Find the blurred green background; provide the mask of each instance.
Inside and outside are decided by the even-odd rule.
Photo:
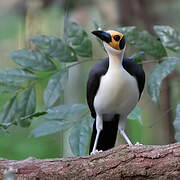
[[[85,90],[87,78],[90,67],[98,61],[98,59],[105,57],[106,55],[102,49],[90,33],[94,29],[93,22],[95,19],[101,26],[109,29],[122,26],[132,25],[144,28],[153,34],[152,26],[156,24],[163,25],[169,25],[179,31],[180,25],[179,20],[180,0],[138,0],[134,1],[130,0],[95,0],[75,0],[13,0],[9,1],[5,0],[1,0],[0,5],[0,68],[14,67],[15,65],[7,55],[7,53],[13,50],[22,48],[27,46],[27,40],[30,35],[44,34],[51,35],[55,35],[59,37],[63,37],[63,32],[64,16],[68,15],[81,25],[88,33],[93,42],[93,57],[92,61],[72,68],[70,71],[68,84],[66,88],[65,98],[64,100],[66,104],[79,103],[86,103],[85,98]],[[142,109],[142,115],[143,127],[137,121],[129,121],[127,124],[127,132],[134,143],[137,141],[144,144],[166,144],[174,142],[174,131],[172,125],[176,105],[180,97],[180,93],[179,89],[180,81],[173,81],[173,75],[178,79],[175,73],[167,78],[163,84],[161,90],[161,100],[159,105],[153,103],[147,93],[146,87],[144,93],[139,105]],[[38,158],[50,158],[68,156],[72,156],[67,142],[68,132],[60,133],[39,138],[28,138],[29,132],[43,120],[37,120],[32,123],[30,128],[11,127],[7,133],[0,134],[0,157],[10,159],[24,159],[30,156]],[[43,83],[38,86],[38,109],[41,109],[43,103],[41,98],[42,90],[46,85]],[[146,62],[143,66],[145,70],[147,79],[155,64]],[[2,105],[8,100],[8,94],[5,94],[0,100],[0,107],[2,110]],[[125,53],[127,57],[131,55],[133,51],[129,50]],[[117,140],[117,144],[122,143],[120,135]],[[146,60],[153,60],[151,56]]]

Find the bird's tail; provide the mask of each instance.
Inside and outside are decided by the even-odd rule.
[[[110,149],[114,147],[117,135],[118,128],[119,116],[120,115],[114,115],[110,121],[103,121],[103,129],[100,134],[97,145],[97,150],[102,150],[104,151]],[[93,126],[93,130],[90,143],[89,153],[91,153],[93,148],[96,136],[97,131],[96,130],[96,121],[95,119]]]

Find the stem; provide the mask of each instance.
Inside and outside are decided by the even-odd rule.
[[[68,69],[70,68],[83,63],[91,61],[92,60],[87,60],[85,61],[79,61],[76,63],[70,65],[65,68],[69,68]]]

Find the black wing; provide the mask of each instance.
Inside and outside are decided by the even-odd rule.
[[[144,71],[142,67],[142,65],[138,64],[134,61],[132,59],[124,58],[123,61],[122,66],[123,64],[124,69],[130,74],[136,78],[138,85],[140,95],[139,96],[139,100],[140,98],[144,88],[145,82],[145,75]]]
[[[108,69],[109,65],[109,59],[107,58],[105,59],[104,59],[99,62],[95,65],[94,65],[89,74],[89,76],[87,84],[87,102],[91,112],[91,116],[94,118],[96,117],[96,113],[94,107],[94,99],[96,94],[99,87],[101,76],[105,75]]]
[[[90,72],[87,84],[87,99],[88,105],[90,109],[92,117],[94,118],[96,117],[96,113],[94,107],[94,99],[96,94],[99,87],[101,76],[105,75],[108,69],[109,65],[109,58],[107,58],[102,60],[95,65],[93,67]],[[135,77],[137,81],[140,94],[139,97],[139,99],[141,95],[144,88],[145,80],[145,74],[143,69],[141,65],[138,64],[134,61],[130,59],[124,58],[122,64],[125,70],[130,74]]]

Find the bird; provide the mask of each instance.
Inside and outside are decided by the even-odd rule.
[[[113,30],[104,31],[100,30],[95,30],[91,33],[102,41],[105,49],[107,53],[108,57],[99,61],[98,63],[93,66],[89,73],[87,84],[87,90],[86,94],[87,98],[87,103],[91,112],[91,116],[95,119],[92,132],[90,143],[89,153],[92,154],[110,149],[114,147],[118,130],[129,145],[133,145],[125,132],[126,119],[128,115],[135,107],[140,99],[144,88],[145,82],[145,73],[141,65],[136,63],[133,59],[124,58],[124,52],[126,47],[126,43],[125,36],[121,32]]]

